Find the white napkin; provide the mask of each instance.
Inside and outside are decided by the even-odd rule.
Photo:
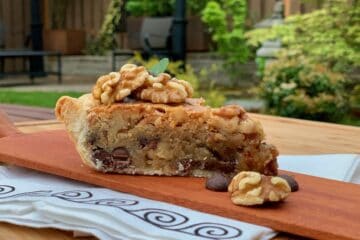
[[[0,166],[0,221],[39,228],[48,227],[74,231],[78,234],[85,233],[91,234],[101,239],[240,239],[270,239],[277,234],[271,229],[200,212],[170,204],[138,197],[133,195],[117,192],[83,183],[13,166]],[[339,155],[279,156],[279,165],[281,169],[345,181],[352,181],[360,183],[360,155],[346,154]]]
[[[325,178],[341,181],[357,183],[360,183],[360,155],[352,154],[327,154],[323,155],[282,155],[278,157],[279,168],[281,169],[305,174]]]
[[[82,233],[89,233],[101,239],[144,239],[148,240],[157,239],[263,239],[270,239],[275,236],[276,232],[268,228],[200,212],[163,202],[155,201],[94,186],[34,171],[12,166],[0,166],[0,221],[33,227],[51,227],[66,230],[70,230]]]

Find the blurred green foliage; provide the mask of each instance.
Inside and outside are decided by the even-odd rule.
[[[343,75],[332,71],[323,65],[311,63],[308,59],[301,57],[280,56],[278,60],[269,64],[265,70],[263,79],[258,89],[258,95],[265,100],[267,107],[267,111],[273,114],[290,117],[336,122],[341,120],[347,114],[349,103],[345,88],[346,81]]]
[[[351,92],[350,102],[351,106],[360,110],[360,84],[357,84],[353,89]]]
[[[232,65],[247,62],[250,52],[246,44],[246,40],[244,36],[246,15],[247,13],[247,0],[220,0],[218,1],[209,1],[202,12],[202,21],[208,25],[210,33],[212,34],[212,39],[217,45],[217,50],[225,59],[227,65]]]
[[[128,0],[125,5],[125,9],[133,16],[167,16],[172,15],[173,9],[173,5],[174,1],[164,0],[159,0],[155,1],[151,0]]]
[[[256,76],[260,79],[264,78],[263,77],[264,71],[265,71],[266,63],[266,59],[263,57],[256,57],[255,59],[256,67],[257,65],[256,72]]]
[[[170,75],[174,76],[178,79],[181,79],[189,82],[192,86],[194,90],[194,97],[203,97],[206,101],[207,105],[214,107],[218,107],[223,105],[226,99],[222,92],[215,88],[213,82],[209,78],[211,72],[216,71],[216,67],[214,65],[208,69],[201,69],[200,73],[196,74],[194,70],[191,65],[187,64],[184,68],[183,62],[179,61],[170,61],[168,65],[166,70]],[[159,62],[159,58],[153,57],[148,60],[144,60],[139,53],[136,53],[134,57],[128,62],[134,63],[138,65],[142,65],[149,69],[153,66]],[[206,82],[209,84],[206,86],[201,86],[201,82]]]
[[[350,4],[347,0],[331,0],[325,2],[323,8],[306,14],[291,16],[286,19],[284,25],[277,25],[267,29],[256,29],[246,33],[247,43],[251,46],[259,46],[263,41],[271,39],[280,39],[284,47],[283,51],[290,55],[304,55],[311,61],[324,64],[328,67],[335,71],[346,72],[354,66],[360,66],[360,6],[359,1],[354,1]]]
[[[121,14],[120,9],[123,2],[122,0],[111,0],[109,5],[99,32],[95,39],[88,41],[85,51],[86,54],[95,55],[103,55],[114,47],[114,39],[113,35],[119,23],[121,18]]]
[[[137,16],[135,17],[144,16],[172,16],[174,12],[175,0],[156,0],[158,1],[150,0],[128,0],[126,2],[125,9],[129,12],[131,16]],[[196,15],[200,13],[205,7],[205,6],[209,0],[187,0],[186,4],[187,10],[187,15]]]

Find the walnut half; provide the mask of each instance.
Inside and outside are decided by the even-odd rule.
[[[154,79],[150,86],[142,90],[140,94],[140,99],[150,101],[154,103],[178,103],[185,102],[186,98],[191,97],[193,93],[193,89],[189,83],[183,80],[179,80],[174,78],[170,78],[169,74],[161,74],[157,77],[154,77]]]
[[[256,205],[260,205],[266,202],[276,202],[284,200],[288,196],[291,191],[290,187],[286,180],[282,178],[274,176],[266,176],[256,172],[247,171],[243,171],[236,175],[232,180],[229,186],[228,185],[228,190],[231,194],[231,199],[234,204],[239,205],[249,206]]]
[[[154,103],[181,103],[186,101],[186,99],[192,97],[193,91],[192,87],[188,82],[174,78],[165,73],[162,73],[157,76],[153,76],[142,66],[137,66],[133,64],[125,64],[120,70],[119,72],[113,72],[100,77],[97,81],[93,89],[93,97],[98,100],[103,104],[109,105],[115,102],[122,102],[127,96],[131,95],[139,100],[150,101]]]
[[[97,80],[96,84],[93,89],[92,93],[94,98],[100,100],[101,103],[109,105],[117,101],[122,101],[126,97],[130,95],[132,91],[136,90],[144,84],[146,79],[148,78],[149,74],[144,67],[140,66],[139,67],[133,64],[125,64],[120,70],[119,72],[112,72],[107,75],[102,76]]]

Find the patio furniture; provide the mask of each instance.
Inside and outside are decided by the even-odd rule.
[[[172,49],[172,33],[173,17],[147,17],[149,18],[144,18],[139,35],[142,49],[141,54],[144,59],[148,59],[152,56],[156,56],[159,58],[165,58],[163,57],[173,58]],[[135,51],[129,50],[119,49],[112,52],[112,70],[115,71],[117,64],[117,56],[133,56]]]
[[[33,82],[34,84],[34,78],[38,72],[32,72],[30,68],[26,69],[26,64],[24,60],[24,67],[23,71],[4,72],[4,67],[5,59],[8,58],[21,58],[29,62],[29,65],[32,58],[35,57],[53,56],[56,57],[57,61],[57,71],[45,71],[46,74],[54,74],[58,76],[58,84],[62,83],[62,69],[61,58],[62,54],[60,52],[50,51],[37,51],[25,49],[12,49],[14,50],[8,49],[10,50],[1,50],[0,53],[0,77],[4,76],[5,75],[12,75],[25,74],[25,73],[29,74],[30,79],[32,84]]]
[[[156,18],[154,17],[152,18],[145,18],[142,25],[140,37],[141,37],[141,43],[143,50],[143,57],[148,58],[154,55],[160,58],[165,57],[172,58],[172,31],[173,17],[160,17]]]

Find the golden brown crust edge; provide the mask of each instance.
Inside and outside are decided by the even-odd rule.
[[[91,106],[95,106],[97,104],[92,98],[91,94],[86,94],[78,98],[74,98],[66,96],[62,96],[57,102],[55,108],[55,114],[57,119],[65,124],[66,129],[78,152],[83,162],[90,167],[95,168],[94,162],[90,161],[91,156],[87,149],[83,147],[86,140],[84,134],[87,132],[88,124],[86,120],[87,111]]]

